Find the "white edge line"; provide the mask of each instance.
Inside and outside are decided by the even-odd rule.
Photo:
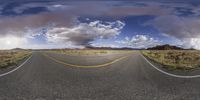
[[[26,58],[26,62],[25,60],[21,65],[10,71],[2,74],[0,74],[0,77],[2,77],[6,75],[10,74],[15,71],[19,69],[20,68],[29,61],[32,56],[32,54],[27,60]]]
[[[140,53],[140,55],[144,58],[146,62],[150,64],[153,68],[162,73],[169,76],[179,78],[186,78],[184,79],[188,78],[186,79],[193,78],[199,78],[200,76],[200,75],[192,75],[190,76],[178,75],[166,72],[160,69],[154,65],[145,57],[144,56],[144,55]]]

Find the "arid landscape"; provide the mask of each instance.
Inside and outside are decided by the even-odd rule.
[[[200,51],[196,50],[144,50],[146,51],[142,51],[142,54],[146,57],[154,61],[163,65],[163,67],[169,70],[188,70],[200,68]]]
[[[31,52],[29,51],[21,51],[7,50],[1,50],[0,53],[0,68],[5,68],[11,66],[17,66],[18,65],[20,61],[22,61],[27,58],[27,57],[31,55]]]
[[[117,54],[125,54],[137,52],[141,52],[142,56],[143,55],[150,60],[162,65],[163,65],[163,68],[165,68],[168,70],[192,70],[200,68],[200,52],[197,50],[184,50],[181,48],[180,48],[173,46],[168,45],[164,45],[159,48],[160,47],[149,48],[153,50],[124,50],[119,48],[118,50],[112,50],[112,48],[106,49],[99,49],[99,50],[95,48],[91,49],[57,49],[41,50],[37,50],[38,51],[45,53],[49,53],[62,54],[69,56],[83,56],[87,57],[94,56],[101,56]],[[36,50],[33,50],[26,50],[20,49],[18,50],[1,50],[0,53],[0,68],[5,68],[11,66],[16,65],[21,61],[22,61],[26,58],[32,54],[30,53]]]
[[[0,100],[200,100],[200,0],[0,0]]]
[[[71,49],[72,50],[66,49],[62,49],[58,50],[49,50],[46,52],[56,53],[69,55],[84,56],[85,54],[85,56],[89,55],[87,56],[91,55],[96,56],[94,55],[99,55],[114,54],[125,53],[134,52],[134,50],[108,50],[104,49],[106,50],[102,50],[88,49],[84,49],[80,50],[82,49],[75,50]]]

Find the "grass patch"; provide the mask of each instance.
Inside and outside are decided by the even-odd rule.
[[[200,51],[194,50],[144,50],[146,51],[142,51],[142,54],[152,60],[163,65],[163,67],[169,70],[189,70],[193,69],[200,68]]]
[[[5,68],[11,66],[16,65],[21,61],[28,57],[31,53],[32,52],[26,51],[0,51],[0,68]]]

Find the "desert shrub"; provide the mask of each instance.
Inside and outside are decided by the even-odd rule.
[[[187,70],[200,67],[200,52],[198,51],[183,51],[179,50],[181,51],[176,50],[172,51],[167,50],[163,51],[157,51],[154,50],[150,51],[143,51],[143,54],[147,57],[159,63],[163,64],[164,67],[170,69]]]
[[[0,68],[3,68],[14,65],[17,65],[17,63],[29,55],[30,55],[30,52],[24,51],[13,52],[11,51],[3,51],[5,52],[1,52],[0,55]]]

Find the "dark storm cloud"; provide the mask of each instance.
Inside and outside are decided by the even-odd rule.
[[[57,26],[70,26],[75,23],[72,21],[75,21],[74,16],[67,16],[60,12],[61,13],[43,13],[35,15],[31,15],[17,16],[13,18],[14,17],[2,17],[0,20],[0,35],[4,35],[9,34],[20,36],[24,35],[28,29],[35,29],[48,26],[48,25],[52,23],[56,25]]]

